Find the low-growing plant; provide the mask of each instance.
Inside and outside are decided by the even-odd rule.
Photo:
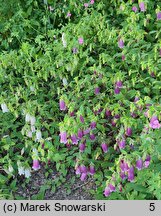
[[[5,12],[8,5],[4,4],[1,21],[2,25],[0,38],[1,42],[0,67],[1,106],[0,119],[0,128],[1,144],[0,155],[1,175],[7,180],[2,182],[2,194],[4,184],[11,186],[6,182],[14,180],[16,189],[16,180],[23,176],[28,179],[32,173],[37,171],[44,167],[47,178],[52,170],[49,165],[54,165],[56,170],[65,178],[70,167],[75,170],[75,175],[84,181],[88,178],[93,178],[96,185],[96,190],[92,192],[96,199],[161,199],[160,187],[161,181],[160,165],[161,155],[160,141],[161,115],[160,79],[161,59],[161,1],[146,0],[142,1],[120,1],[114,0],[104,1],[62,1],[31,1],[17,1],[10,14]],[[44,197],[45,190],[43,187],[38,195],[39,199]]]

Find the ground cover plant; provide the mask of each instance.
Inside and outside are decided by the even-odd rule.
[[[1,1],[0,15],[0,90],[1,94],[0,99],[1,108],[0,113],[0,197],[4,199],[17,199],[22,198],[15,195],[20,184],[25,188],[33,181],[35,174],[43,171],[48,184],[42,187],[38,193],[32,199],[43,199],[46,190],[54,191],[64,183],[70,170],[72,170],[72,181],[87,181],[91,179],[95,183],[95,187],[91,189],[92,196],[96,199],[161,199],[161,85],[161,2],[150,0],[139,1],[133,0],[124,1],[112,0],[92,0],[86,1],[82,0],[68,1],[45,0],[11,1],[7,2]],[[52,172],[58,172],[58,178],[52,179]],[[67,186],[70,194],[70,185]]]

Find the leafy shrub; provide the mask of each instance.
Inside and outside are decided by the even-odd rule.
[[[55,164],[57,170],[66,176],[69,167],[73,167],[83,182],[91,174],[95,180],[98,189],[95,193],[97,199],[160,199],[161,195],[158,189],[161,183],[160,174],[160,122],[161,104],[160,89],[161,47],[160,33],[161,21],[161,1],[118,1],[114,0],[108,1],[72,1],[68,2],[50,1],[32,1],[18,1],[10,15],[6,15],[6,3],[3,9],[1,36],[1,45],[2,53],[0,57],[1,63],[0,67],[1,95],[0,101],[2,110],[0,114],[1,138],[0,163],[3,169],[2,174],[10,179],[16,178],[20,175],[24,175],[28,178],[32,169],[37,170],[44,166],[47,171],[49,163]]]

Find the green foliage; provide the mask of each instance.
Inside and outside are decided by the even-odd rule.
[[[85,1],[63,1],[17,0],[15,1],[1,1],[0,15],[0,89],[1,93],[0,100],[1,108],[5,103],[7,112],[0,111],[0,190],[3,198],[10,199],[15,191],[21,174],[28,178],[33,171],[32,166],[32,160],[39,160],[46,171],[46,178],[50,172],[49,164],[53,164],[57,172],[61,173],[62,177],[53,186],[53,191],[64,181],[69,168],[77,168],[82,165],[95,167],[96,172],[93,177],[96,184],[97,190],[92,192],[97,199],[161,199],[160,187],[161,181],[160,165],[161,155],[161,129],[152,129],[149,125],[150,120],[154,116],[161,120],[160,70],[161,66],[161,20],[157,20],[156,14],[161,10],[161,5],[160,1],[145,0],[146,12],[141,12],[139,8],[139,2],[125,1],[96,1],[86,7],[84,5]],[[135,181],[131,182],[120,179],[120,163],[123,159],[130,167],[134,167]],[[96,122],[96,128],[92,129],[74,146],[70,138],[73,134],[77,135],[79,130],[86,131],[92,122]],[[109,197],[104,197],[103,192],[110,182],[117,188]],[[47,188],[43,187],[32,199],[43,199]],[[63,130],[67,133],[68,145],[60,142],[60,134]],[[140,157],[144,163],[144,168],[139,172],[136,168],[136,162]],[[119,94],[115,94],[116,81],[122,81]],[[121,149],[118,144],[121,139],[126,139],[126,147]],[[60,99],[66,103],[66,110],[60,110],[59,103]],[[108,152],[104,153],[101,148],[102,143],[108,144]],[[146,168],[145,164],[147,155],[151,156],[150,166]],[[86,142],[86,149],[80,153],[79,144]],[[126,136],[126,128],[132,128],[132,136]],[[121,38],[124,42],[124,46],[120,48],[118,42]],[[106,116],[106,110],[111,110],[111,116]],[[138,8],[137,13],[132,10],[133,5]],[[89,135],[94,134],[96,138],[93,141]],[[95,89],[100,87],[100,93],[96,94]],[[84,122],[80,121],[80,116],[84,117]],[[82,44],[78,39],[83,39]],[[133,100],[138,97],[138,102]]]

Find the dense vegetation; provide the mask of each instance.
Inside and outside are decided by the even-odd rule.
[[[130,0],[126,1],[112,0],[92,1],[76,0],[65,1],[47,0],[11,0],[9,1],[1,1],[0,15],[0,102],[1,106],[0,117],[0,197],[8,199],[12,198],[17,199],[13,195],[17,188],[17,182],[27,182],[32,181],[31,173],[37,172],[44,167],[47,178],[54,167],[61,175],[59,181],[63,182],[70,168],[75,170],[75,176],[83,181],[91,176],[96,184],[96,191],[92,191],[96,199],[161,199],[161,190],[159,190],[161,183],[161,55],[161,0],[146,0],[142,1]]]

